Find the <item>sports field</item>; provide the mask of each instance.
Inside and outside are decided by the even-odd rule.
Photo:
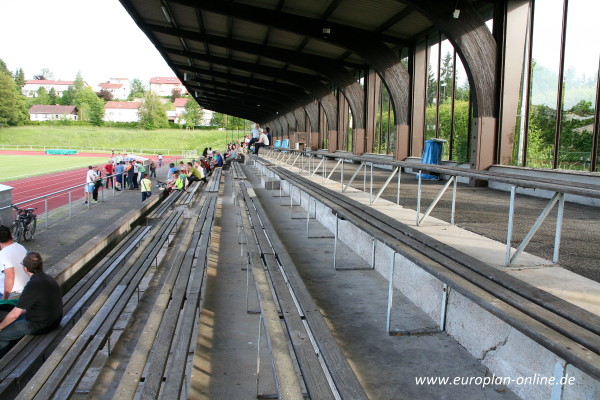
[[[52,173],[86,167],[90,165],[99,164],[105,165],[108,160],[109,155],[101,154],[92,157],[88,155],[82,156],[46,155],[40,152],[21,152],[18,155],[13,152],[0,151],[0,182],[9,181],[43,174]]]

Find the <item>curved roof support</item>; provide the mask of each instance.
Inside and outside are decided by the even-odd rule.
[[[305,109],[311,124],[311,131],[315,132],[318,131],[319,127],[319,104],[316,100],[312,102],[305,105]]]
[[[306,132],[306,114],[304,108],[297,108],[292,111],[292,112],[296,120],[296,127],[298,131],[302,132]]]
[[[288,131],[292,131],[296,132],[297,130],[297,122],[292,112],[289,112],[283,115],[283,116],[286,120],[288,124]]]
[[[282,133],[281,131],[281,136],[288,136],[289,134],[289,124],[287,120],[287,119],[282,116],[277,119],[281,127]]]
[[[452,14],[455,8],[455,4],[444,0],[402,0],[406,3],[409,3],[424,13],[444,34],[454,46],[463,63],[466,70],[471,88],[475,96],[473,100],[475,117],[495,117],[496,109],[496,95],[495,91],[497,47],[495,40],[484,21],[469,2],[460,2],[460,18],[452,18]]]

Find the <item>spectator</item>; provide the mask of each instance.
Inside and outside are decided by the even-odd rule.
[[[30,277],[16,305],[0,323],[0,357],[6,354],[14,342],[24,336],[41,334],[46,333],[58,327],[62,319],[63,307],[60,287],[54,279],[43,271],[43,261],[39,253],[28,252],[22,261],[25,273]]]
[[[134,188],[134,166],[134,162],[133,161],[129,161],[129,163],[126,168],[127,178],[127,185],[129,190],[133,190]]]
[[[267,136],[264,132],[263,129],[260,129],[260,133],[259,140],[255,143],[255,147],[254,154],[258,156],[259,149],[262,147],[267,146],[270,144],[269,140]]]
[[[266,130],[266,134],[268,139],[268,143],[270,143],[266,146],[270,146],[274,144],[273,143],[272,136],[270,131],[270,127],[266,127],[265,130]]]
[[[95,167],[89,165],[88,170],[86,176],[86,183],[84,187],[85,199],[84,205],[91,201],[90,194],[94,192],[94,187],[95,179],[97,175],[93,168]]]
[[[21,263],[27,252],[21,244],[14,242],[10,228],[4,226],[0,226],[0,270],[1,274],[0,279],[2,283],[1,287],[3,291],[2,299],[7,299],[19,296],[29,279],[29,277],[23,268]]]
[[[205,147],[202,154],[202,157],[207,157],[208,151],[208,147]]]
[[[134,189],[138,189],[139,187],[139,177],[141,176],[139,173],[139,167],[137,162],[134,161],[136,160],[132,160],[133,173],[132,184],[133,182],[133,187]]]
[[[153,161],[151,161],[149,166],[150,172],[150,177],[156,177],[156,163]]]
[[[205,157],[200,157],[200,164],[203,168],[205,176],[207,176],[211,174],[211,167]]]
[[[137,162],[138,170],[138,174],[140,183],[145,173],[146,173],[146,170],[142,162],[140,161]]]
[[[174,163],[170,163],[169,166],[170,167],[167,174],[167,180],[170,179],[172,174],[176,171],[177,171],[177,168]]]
[[[220,152],[215,150],[214,158],[212,162],[212,165],[215,167],[222,167],[223,165],[223,158],[220,153]]]
[[[93,171],[95,172],[94,183],[93,191],[92,193],[93,201],[96,202],[98,201],[98,194],[99,188],[103,186],[103,182],[101,176],[101,172],[98,168],[98,166],[93,166]]]
[[[213,153],[214,153],[212,149],[212,147],[209,147],[207,154],[207,157],[209,161],[211,161],[213,157]]]
[[[169,191],[176,190],[182,190],[184,187],[184,181],[181,177],[181,175],[180,171],[175,171],[172,175],[171,179],[167,182],[167,188]]]
[[[152,182],[148,178],[148,174],[144,173],[140,182],[140,188],[142,196],[142,202],[144,201],[151,196]]]
[[[159,168],[162,167],[163,157],[162,153],[158,153],[158,162]]]
[[[249,140],[247,148],[252,151],[251,146],[259,140],[260,132],[260,124],[256,123],[254,128],[251,131],[252,138]]]
[[[111,186],[114,187],[113,175],[114,171],[114,161],[111,159],[105,166],[105,170],[107,175],[106,182],[106,187],[108,190]]]
[[[187,182],[186,189],[193,182],[198,181],[202,181],[206,182],[206,178],[202,170],[194,167],[192,163],[193,162],[188,162],[188,168],[189,174],[187,177]]]
[[[123,174],[125,171],[124,161],[120,161],[122,162],[118,162],[115,168],[116,185],[115,188],[118,192],[119,191],[123,188]]]

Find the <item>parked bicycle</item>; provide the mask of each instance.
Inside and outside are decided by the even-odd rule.
[[[11,228],[13,239],[15,242],[19,242],[22,238],[26,241],[30,241],[35,233],[37,224],[37,215],[32,212],[36,209],[34,208],[30,208],[20,209],[13,205],[12,207],[17,211],[17,217],[14,221]]]

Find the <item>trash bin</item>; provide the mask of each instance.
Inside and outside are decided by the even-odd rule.
[[[440,165],[443,148],[443,144],[447,141],[443,139],[432,139],[426,141],[424,151],[422,157],[422,164],[429,164]],[[422,174],[421,177],[423,179],[427,179],[438,180],[440,176],[427,174]],[[417,177],[418,180],[418,174]]]

